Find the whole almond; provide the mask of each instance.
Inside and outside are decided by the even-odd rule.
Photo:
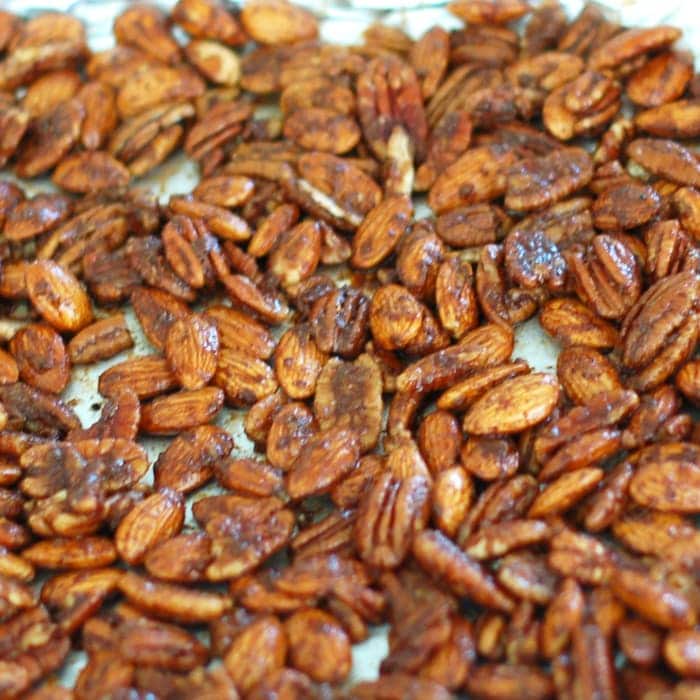
[[[289,641],[289,654],[292,665],[303,672],[307,673],[318,682],[340,682],[347,677],[351,667],[350,642],[345,632],[332,615],[316,609],[298,611],[285,622],[285,628]]]
[[[80,538],[43,540],[34,544],[23,550],[22,555],[28,561],[36,566],[51,569],[86,569],[113,564],[118,555],[115,546],[109,539],[101,537],[86,537]]]
[[[244,692],[251,690],[269,674],[284,666],[288,646],[284,629],[279,621],[274,616],[261,616],[242,631],[234,640],[223,660],[225,666],[236,684],[237,688]]]
[[[154,616],[189,623],[210,621],[220,618],[231,605],[230,600],[218,594],[192,590],[180,585],[160,582],[142,577],[129,570],[120,578],[118,584],[121,591],[132,604]]]
[[[394,250],[406,229],[408,221],[412,213],[412,206],[409,198],[400,196],[386,199],[369,212],[353,238],[353,254],[351,261],[353,266],[363,269],[370,268],[378,264]]]
[[[164,350],[170,328],[177,320],[186,318],[190,315],[188,307],[173,295],[160,289],[142,288],[134,291],[131,296],[131,301],[136,315],[149,342],[160,351]]]
[[[237,309],[218,305],[209,306],[202,315],[215,324],[219,333],[220,347],[248,353],[259,359],[266,360],[273,354],[275,342],[266,327],[247,314]]]
[[[300,498],[326,492],[340,480],[354,469],[359,458],[359,444],[355,434],[351,431],[340,428],[332,428],[314,435],[302,448],[287,477],[287,491],[292,498]]]
[[[327,359],[327,355],[319,350],[309,326],[300,325],[287,331],[280,339],[275,352],[275,373],[282,389],[293,399],[305,399],[312,396],[319,376]]]
[[[107,318],[99,320],[84,328],[72,338],[67,347],[71,361],[75,364],[88,364],[110,358],[122,351],[131,348],[134,342],[123,314],[119,313]]]
[[[189,390],[201,389],[210,381],[216,371],[219,346],[219,336],[215,325],[201,316],[193,315],[173,323],[168,332],[165,345],[165,355],[174,374],[183,388]]]
[[[164,358],[153,355],[147,355],[130,359],[114,365],[101,374],[98,385],[100,393],[106,396],[114,395],[124,388],[132,391],[141,399],[151,398],[172,389],[177,386],[177,381]]]
[[[224,391],[215,387],[204,387],[206,388],[190,391],[182,391],[162,397],[156,398],[153,402],[142,407],[140,427],[146,432],[153,434],[168,435],[209,423],[223,407],[224,397]]]
[[[92,321],[93,315],[89,298],[76,278],[69,272],[53,261],[43,260],[34,262],[27,266],[25,274],[28,294],[32,303],[47,322],[60,332],[75,332],[80,330]]]
[[[206,567],[212,561],[211,548],[211,539],[204,533],[197,532],[177,535],[161,542],[149,550],[144,560],[144,566],[150,575],[159,580],[185,583],[203,580]]]
[[[533,373],[509,379],[491,389],[473,404],[464,418],[464,430],[470,433],[481,435],[514,433],[536,425],[548,417],[559,400],[560,390],[555,378],[545,374]]]
[[[42,324],[30,324],[17,332],[10,341],[10,349],[18,365],[20,377],[29,384],[39,389],[57,394],[63,391],[70,378],[70,365],[65,345],[60,335],[49,326]]]
[[[161,489],[134,506],[121,522],[115,533],[115,545],[120,557],[131,565],[141,563],[149,550],[159,543],[177,534],[184,523],[184,503],[179,494],[168,489]]]
[[[246,5],[245,10],[241,15],[241,21],[246,32],[257,41],[266,44],[276,45],[281,44],[291,44],[301,41],[313,39],[317,36],[318,28],[315,17],[309,12],[300,7],[296,7],[284,0],[254,0]]]
[[[237,350],[222,349],[219,354],[218,365],[214,378],[214,383],[222,389],[228,402],[235,406],[248,406],[273,393],[277,388],[277,383],[272,369],[264,362]]]
[[[220,460],[228,455],[234,446],[234,441],[225,429],[210,425],[203,425],[180,433],[159,456],[154,466],[154,480],[156,487],[167,487],[183,493],[188,492],[206,483],[211,477],[214,468]]]

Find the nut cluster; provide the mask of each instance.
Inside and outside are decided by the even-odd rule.
[[[555,0],[531,8],[524,0],[456,0],[448,8],[465,23],[459,31],[433,27],[415,41],[397,27],[368,26],[362,45],[347,47],[320,42],[316,17],[284,0],[250,0],[238,11],[219,0],[179,0],[169,15],[152,6],[131,5],[114,21],[115,49],[91,53],[80,20],[49,12],[25,20],[0,11],[0,160],[21,179],[49,174],[60,191],[29,196],[9,180],[0,181],[0,303],[8,332],[0,352],[0,698],[35,700],[445,700],[460,692],[478,700],[690,700],[700,697],[700,427],[691,407],[700,405],[700,160],[691,140],[700,136],[700,85],[689,55],[673,48],[679,29],[618,27],[593,4],[570,20]],[[163,204],[131,183],[183,148],[202,174],[196,188]],[[561,348],[555,374],[537,372],[514,354],[514,326],[534,316]],[[101,362],[102,417],[86,427],[62,397],[75,367]],[[348,687],[353,645],[387,622],[389,651],[377,680]],[[73,648],[88,658],[71,691],[54,683]],[[240,409],[254,455],[236,445],[221,416]],[[167,446],[151,464],[143,436],[167,436]],[[135,322],[152,348],[146,356],[133,351]],[[432,214],[415,219],[415,194],[425,193]]]

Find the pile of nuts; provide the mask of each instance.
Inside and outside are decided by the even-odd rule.
[[[433,27],[415,41],[395,26],[368,26],[361,46],[321,43],[315,16],[282,0],[250,0],[238,11],[218,0],[179,0],[169,16],[153,6],[131,5],[114,21],[115,48],[91,54],[78,19],[50,12],[26,20],[0,11],[0,160],[21,179],[48,174],[62,191],[29,197],[8,179],[0,182],[0,303],[7,333],[0,354],[0,697],[39,700],[322,700],[444,700],[462,692],[478,700],[689,700],[700,697],[700,425],[691,407],[700,404],[700,359],[693,359],[700,332],[700,158],[691,141],[700,135],[700,82],[689,54],[673,48],[678,28],[621,28],[592,4],[571,20],[554,0],[532,8],[523,0],[455,0],[448,9],[465,23],[459,31]],[[182,148],[202,173],[195,190],[161,203],[131,183]],[[97,386],[105,401],[98,422],[85,427],[62,395],[75,367],[109,360]],[[555,375],[538,372],[513,355],[515,326],[534,316],[561,348]],[[347,687],[352,648],[381,623],[389,623],[388,649],[378,680]],[[224,406],[241,410],[256,455],[245,457],[223,424]],[[72,691],[55,684],[71,649],[87,654]],[[141,436],[170,436],[168,446],[151,465]],[[134,314],[153,352],[134,355],[130,316]],[[425,193],[432,215],[416,221],[413,195]],[[176,42],[175,26],[190,38]]]

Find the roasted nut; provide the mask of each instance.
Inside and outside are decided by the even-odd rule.
[[[373,59],[357,78],[357,105],[359,118],[365,138],[377,157],[382,160],[386,159],[392,134],[396,131],[403,131],[407,137],[412,154],[421,159],[425,150],[427,127],[419,83],[415,73],[411,67],[400,59],[390,54]]]
[[[307,150],[313,149],[334,154],[343,154],[353,149],[357,144],[360,138],[360,132],[359,128],[353,119],[329,109],[317,107],[296,110],[284,120],[284,136]]]
[[[283,406],[279,407],[272,418],[266,438],[266,456],[272,465],[286,471],[292,467],[306,442],[317,432],[317,425],[312,412],[307,406],[299,402],[291,402]]]
[[[78,281],[71,273],[53,261],[35,261],[28,266],[25,273],[29,298],[46,321],[60,331],[75,332],[80,330],[92,321],[93,316],[90,300]]]
[[[121,352],[132,347],[134,343],[123,314],[119,313],[107,318],[99,320],[84,328],[71,339],[67,347],[71,362],[75,364],[89,364],[112,357]]]
[[[142,408],[140,425],[142,430],[150,434],[163,435],[175,434],[184,430],[209,423],[222,408],[224,400],[224,392],[216,387],[206,387],[201,389],[189,391],[185,390],[156,399]]]
[[[91,150],[99,149],[106,141],[109,134],[114,130],[117,125],[116,97],[113,88],[106,82],[93,81],[85,84],[78,93],[78,98],[82,102],[85,112],[81,133],[81,142],[86,149]]]
[[[506,434],[518,432],[537,424],[549,416],[559,398],[559,388],[549,375],[539,374],[528,374],[523,376],[507,380],[490,390],[473,404],[464,419],[464,429],[469,433],[481,435],[496,434]]]
[[[214,377],[214,383],[223,390],[226,400],[235,406],[248,406],[275,392],[277,385],[273,370],[267,364],[244,353],[234,350],[222,349],[219,354],[218,364]]]
[[[292,665],[315,680],[321,682],[339,683],[349,674],[351,664],[350,643],[345,632],[331,615],[320,610],[310,609],[294,613],[285,623],[285,629],[289,642],[289,652]]]
[[[637,183],[624,183],[614,187],[610,188],[603,192],[596,200],[593,207],[594,224],[597,228],[607,230],[627,229],[642,225],[648,221],[657,213],[661,204],[659,196],[653,188]]]
[[[122,559],[128,563],[135,564],[142,562],[148,551],[159,543],[168,539],[179,532],[184,520],[184,504],[181,497],[176,493],[167,489],[162,489],[135,505],[120,523],[115,533],[115,546]]]
[[[354,358],[362,351],[367,335],[369,311],[369,299],[360,291],[346,286],[323,295],[314,304],[309,315],[312,329],[319,349],[327,354],[337,354],[345,358]]]
[[[205,570],[212,558],[210,550],[211,546],[211,539],[204,533],[197,533],[177,535],[156,545],[148,551],[144,560],[144,565],[149,574],[161,580],[180,582],[190,582],[203,580]]]
[[[62,392],[68,383],[70,376],[70,368],[68,356],[62,338],[51,327],[41,324],[30,324],[16,333],[11,340],[9,347],[17,363],[21,379],[35,388],[58,394]]]
[[[136,315],[146,337],[152,345],[161,351],[165,349],[169,331],[176,321],[189,317],[189,309],[184,303],[168,292],[158,289],[144,288],[132,291],[131,300]]]
[[[183,432],[174,439],[165,451],[160,454],[154,466],[155,483],[157,487],[167,487],[180,492],[187,492],[200,486],[210,479],[215,465],[229,454],[233,446],[233,440],[223,429],[214,426],[206,425]]]
[[[283,667],[288,647],[283,626],[274,616],[263,616],[253,622],[242,630],[233,641],[224,658],[224,664],[236,685],[243,693],[251,690],[269,674]]]
[[[429,484],[424,476],[411,476],[407,478],[398,478],[389,473],[383,473],[365,492],[360,502],[356,531],[357,546],[361,557],[370,564],[386,568],[394,568],[400,564],[409,552],[413,539],[425,526],[428,517],[429,497]],[[385,514],[390,512],[391,524],[384,525]]]
[[[153,355],[133,358],[114,365],[100,375],[98,387],[101,394],[105,396],[112,396],[124,389],[132,390],[141,399],[150,398],[175,388],[177,384],[177,380],[169,368],[165,359]]]
[[[239,58],[232,50],[214,41],[206,40],[193,40],[185,48],[185,53],[189,61],[207,78],[214,83],[229,86],[235,86],[240,78],[241,71]]]
[[[395,249],[405,231],[413,209],[410,200],[404,196],[395,196],[384,200],[368,213],[353,239],[353,255],[350,261],[354,266],[363,269],[370,268],[377,265]]]
[[[500,146],[483,146],[470,149],[437,177],[429,192],[428,203],[438,215],[459,207],[488,201],[505,193],[507,185],[507,169],[514,164],[516,159],[512,149]]]
[[[214,323],[218,331],[220,347],[248,353],[259,359],[266,360],[271,356],[275,347],[275,341],[263,325],[247,314],[236,309],[221,305],[214,305],[209,307],[204,311],[203,316]]]
[[[359,446],[357,438],[351,431],[338,428],[332,428],[312,436],[301,449],[287,477],[287,491],[292,498],[301,498],[326,492],[355,468],[359,457]]]
[[[588,403],[595,395],[604,392],[613,392],[622,389],[622,383],[615,367],[607,358],[591,348],[573,346],[565,349],[561,352],[557,361],[557,375],[562,386],[573,403],[582,404]]]
[[[627,145],[627,154],[644,168],[650,172],[682,185],[700,186],[700,167],[691,152],[681,145],[673,141],[661,139],[638,138]]]
[[[66,156],[79,139],[84,112],[83,105],[76,97],[58,105],[32,123],[25,138],[25,144],[22,148],[16,168],[17,174],[21,177],[34,177],[52,168]]]
[[[94,150],[70,156],[61,161],[54,171],[53,182],[67,191],[85,193],[114,188],[122,187],[128,184],[130,177],[128,169],[108,153]]]
[[[36,566],[52,569],[88,569],[112,564],[117,558],[117,552],[114,545],[109,539],[100,537],[43,540],[32,545],[23,550],[22,556]]]
[[[540,315],[540,323],[547,332],[565,345],[578,345],[596,348],[606,349],[614,347],[619,341],[616,329],[611,325],[575,299],[563,298],[551,300],[544,305]]]
[[[4,232],[8,239],[15,241],[25,240],[37,236],[50,230],[69,217],[71,210],[70,204],[65,197],[58,195],[39,195],[18,203],[10,209],[5,218],[5,225]]]
[[[623,326],[623,364],[637,373],[635,383],[638,389],[644,390],[658,386],[679,367],[692,351],[697,341],[696,300],[700,291],[700,278],[691,272],[683,272],[663,278],[649,288],[630,311]],[[669,345],[670,337],[675,341]]]
[[[286,332],[279,341],[275,354],[275,369],[277,378],[281,386],[292,399],[303,399],[308,398],[314,394],[317,381],[327,359],[326,355],[318,349],[309,326],[300,325]]]
[[[246,37],[233,14],[222,4],[215,0],[179,0],[173,9],[172,14],[173,20],[181,26],[192,36],[209,38],[231,45],[237,45],[246,41]]]
[[[649,60],[637,71],[631,76],[626,85],[626,93],[632,101],[641,106],[650,107],[657,107],[680,97],[683,93],[692,76],[692,67],[686,56],[681,53],[669,51],[660,53]]]
[[[277,45],[282,44],[290,44],[315,38],[318,32],[316,20],[312,14],[283,0],[254,0],[246,4],[241,16],[241,21],[246,32],[254,39],[263,44]]]
[[[282,285],[287,286],[299,284],[313,274],[319,262],[321,255],[321,227],[319,222],[308,220],[297,225],[281,235],[277,244],[269,256],[268,264],[270,270],[279,280]]]
[[[121,43],[135,46],[159,60],[169,63],[176,61],[179,56],[179,48],[174,39],[170,36],[167,17],[157,8],[153,6],[135,6],[124,11],[116,19],[114,25],[114,33],[117,40]]]
[[[592,306],[598,315],[610,319],[621,319],[639,298],[641,285],[639,265],[632,250],[621,239],[605,234],[595,237],[586,252],[579,248],[571,249],[567,258],[577,291],[581,300]]]
[[[160,582],[145,578],[129,571],[119,578],[118,586],[129,602],[145,612],[157,617],[188,623],[206,622],[220,618],[230,606],[230,601],[219,594],[192,590],[180,585]]]
[[[282,502],[275,498],[259,499],[226,495],[201,499],[193,506],[193,513],[211,537],[213,561],[208,565],[205,574],[210,581],[218,581],[236,578],[252,570],[271,555],[283,548],[289,543],[294,523],[294,513],[282,507]]]
[[[505,197],[505,203],[510,209],[523,210],[539,209],[561,200],[586,185],[593,176],[592,163],[586,152],[580,149],[558,149],[548,156],[524,160],[513,166],[508,172]]]
[[[2,138],[0,141],[0,163],[4,166],[9,158],[14,154],[22,139],[27,129],[30,120],[30,116],[24,109],[11,105],[3,105],[0,111],[0,126],[2,126]]]
[[[219,336],[215,325],[204,317],[193,315],[174,322],[168,331],[165,346],[166,359],[177,380],[184,389],[191,390],[201,389],[209,383],[217,368],[219,344]]]

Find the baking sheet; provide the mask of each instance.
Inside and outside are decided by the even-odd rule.
[[[348,44],[361,42],[362,31],[373,21],[379,19],[388,24],[401,27],[416,38],[435,23],[448,28],[461,27],[461,22],[431,1],[416,9],[418,3],[411,0],[388,3],[377,0],[362,0],[339,2],[306,0],[299,3],[316,9],[323,18],[321,25],[321,38],[334,43]],[[609,0],[604,4],[623,24],[646,26],[668,22],[684,29],[684,37],[680,45],[689,48],[700,45],[700,15],[697,11],[697,0]],[[111,30],[113,20],[129,3],[121,0],[49,0],[34,3],[27,0],[0,0],[0,8],[26,15],[50,9],[70,11],[85,22],[92,50],[102,50],[113,45]],[[72,381],[62,396],[72,405],[85,426],[92,424],[99,416],[103,401],[96,388],[99,375],[109,366],[131,356],[149,354],[154,351],[145,339],[131,310],[126,310],[127,321],[135,341],[134,348],[111,359],[88,367],[73,368]],[[180,153],[135,184],[153,190],[164,203],[172,194],[190,192],[198,181],[197,166]],[[516,328],[516,344],[513,356],[525,359],[538,371],[555,372],[558,347],[541,329],[535,318]],[[373,628],[368,640],[353,647],[353,666],[349,683],[377,678],[380,662],[387,654],[386,627]],[[252,455],[253,447],[242,428],[243,412],[223,409],[216,422],[230,431],[236,443],[234,454],[240,456]],[[72,686],[86,658],[82,652],[72,652],[60,676],[61,684]],[[152,463],[167,442],[159,439],[142,439]],[[47,179],[21,183],[29,194],[55,189]],[[584,3],[577,0],[561,0],[571,17],[580,10]],[[196,492],[195,499],[216,488],[211,486]],[[417,208],[418,215],[427,215],[427,208]],[[14,179],[11,174],[0,171],[0,177]],[[158,2],[166,9],[174,2]]]

